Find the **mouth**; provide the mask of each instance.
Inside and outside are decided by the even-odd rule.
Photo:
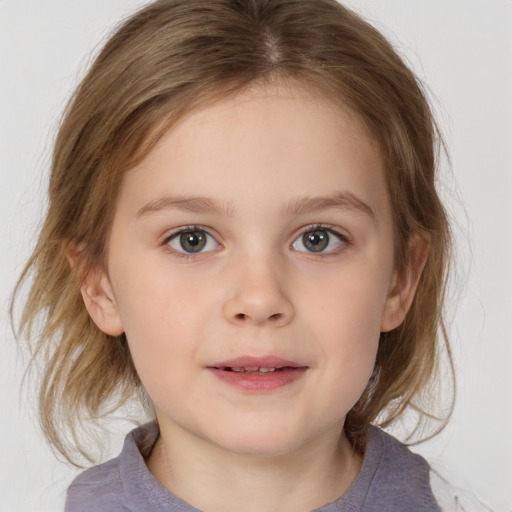
[[[232,359],[212,364],[209,368],[227,371],[231,371],[241,373],[269,373],[279,371],[302,368],[307,368],[307,366],[295,361],[290,360],[275,356],[263,356],[259,357],[249,356],[241,356]]]
[[[285,387],[300,379],[305,374],[309,367],[300,363],[272,356],[262,357],[248,357],[245,356],[213,364],[207,367],[211,372],[223,382],[241,390],[256,392],[266,392]]]
[[[240,373],[257,374],[263,374],[272,373],[290,370],[295,370],[299,367],[288,366],[278,367],[260,367],[256,366],[240,367],[213,367],[212,368],[225,371],[232,372]]]

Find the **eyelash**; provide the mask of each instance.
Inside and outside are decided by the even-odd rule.
[[[316,224],[307,226],[301,230],[292,243],[292,245],[303,238],[306,233],[313,233],[316,231],[324,231],[338,239],[342,246],[326,252],[321,251],[317,252],[311,251],[297,251],[300,252],[304,252],[310,256],[317,257],[324,257],[338,254],[341,251],[351,244],[349,237],[335,229],[331,225],[321,224]]]
[[[337,254],[351,243],[348,237],[344,234],[332,228],[332,226],[323,224],[314,224],[304,227],[294,238],[291,247],[304,237],[305,234],[317,231],[324,231],[337,238],[342,245],[338,248],[326,252],[322,251],[305,251],[294,249],[298,252],[309,254],[310,256],[323,257]],[[170,242],[185,233],[203,232],[214,240],[220,246],[214,236],[210,234],[208,229],[202,226],[192,225],[180,228],[169,235],[163,240],[162,245],[175,257],[179,259],[191,260],[200,255],[209,253],[214,251],[196,252],[197,253],[176,250],[170,246]]]
[[[208,229],[203,226],[193,225],[182,227],[175,231],[165,238],[162,242],[162,246],[176,258],[188,261],[192,260],[198,256],[207,253],[199,252],[195,253],[191,252],[181,251],[175,249],[170,246],[171,241],[186,233],[203,232],[216,241],[217,245],[220,246],[213,235],[210,234]],[[208,253],[213,251],[207,251]]]

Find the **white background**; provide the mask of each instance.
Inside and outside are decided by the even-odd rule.
[[[512,0],[352,0],[348,2],[392,39],[430,89],[452,158],[452,170],[443,176],[448,207],[455,220],[458,243],[459,295],[453,299],[454,319],[450,330],[457,360],[458,400],[451,424],[438,438],[417,448],[455,487],[469,490],[493,511],[512,512],[512,336],[509,326],[512,315],[512,167]],[[65,490],[76,471],[55,459],[38,432],[32,402],[18,391],[23,367],[16,350],[6,311],[8,297],[31,246],[44,208],[45,183],[52,137],[65,101],[89,62],[91,54],[122,16],[146,2],[139,0],[0,0],[0,338],[0,512],[62,511]],[[118,450],[122,433],[115,438],[113,451]]]

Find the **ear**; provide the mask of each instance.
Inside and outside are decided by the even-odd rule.
[[[73,270],[78,273],[79,279],[81,279],[80,290],[85,306],[90,316],[97,326],[104,332],[112,336],[118,336],[122,334],[124,330],[115,298],[109,278],[103,270],[98,267],[93,268],[87,271],[85,276],[83,276],[84,269],[83,254],[82,248],[77,247],[69,243],[64,250],[67,258]]]
[[[112,336],[120,336],[124,331],[122,322],[109,279],[102,270],[96,269],[92,269],[87,275],[80,287],[85,306],[96,325],[104,332]]]
[[[390,284],[381,322],[381,332],[387,332],[392,330],[399,326],[403,321],[413,301],[420,277],[426,263],[430,247],[430,236],[426,233],[416,233],[411,236],[409,243],[409,252],[410,256],[409,261],[405,268],[399,270],[395,269]]]

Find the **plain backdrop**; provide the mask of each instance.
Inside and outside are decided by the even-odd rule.
[[[349,0],[349,4],[383,31],[426,83],[453,161],[451,171],[444,164],[442,192],[456,225],[458,286],[462,291],[451,296],[453,320],[450,331],[455,354],[458,379],[457,405],[449,427],[433,440],[416,447],[454,486],[471,492],[492,511],[512,512],[512,371],[512,337],[509,326],[512,315],[512,121],[512,0]],[[103,39],[121,18],[146,2],[139,0],[0,0],[0,334],[0,512],[62,511],[66,487],[77,471],[55,458],[38,430],[33,401],[19,390],[23,368],[10,327],[7,312],[8,296],[35,240],[38,225],[44,210],[46,180],[51,143],[63,106]],[[115,455],[129,426],[121,422],[115,427],[110,456]]]

